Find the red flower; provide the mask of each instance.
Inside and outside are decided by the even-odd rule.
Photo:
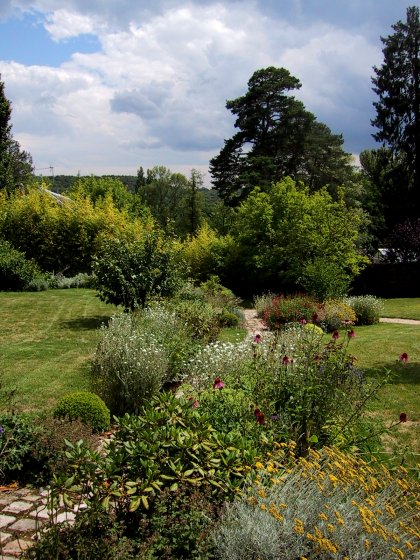
[[[214,379],[213,388],[216,389],[222,389],[224,386],[224,382],[220,379],[222,378],[218,377]]]
[[[407,422],[407,414],[405,413],[401,413],[399,417],[400,422],[403,423]]]
[[[338,330],[334,330],[332,336],[333,340],[337,340],[339,337],[340,336]]]
[[[408,359],[408,354],[404,352],[400,355],[399,360],[404,363],[407,363],[409,358]]]
[[[286,355],[285,355],[282,360],[283,365],[288,365],[293,361]]]
[[[254,412],[254,415],[258,424],[262,425],[265,424],[265,416],[263,412],[258,408],[256,408]]]
[[[312,322],[314,323],[318,322],[319,317],[317,313],[315,311],[312,315]]]
[[[254,337],[254,342],[257,343],[257,344],[262,342],[262,338],[260,334],[258,332]]]
[[[355,335],[355,331],[352,329],[350,330],[349,330],[347,334],[348,336],[348,338],[353,338],[357,335]]]

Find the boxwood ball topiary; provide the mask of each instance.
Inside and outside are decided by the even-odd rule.
[[[93,432],[101,432],[110,428],[110,411],[102,399],[97,395],[93,393],[85,391],[79,391],[64,396],[59,401],[54,412],[54,416],[60,418],[67,418],[71,420],[78,419],[87,425],[91,427]]]

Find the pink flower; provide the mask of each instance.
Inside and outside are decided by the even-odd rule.
[[[352,328],[351,330],[349,330],[347,334],[348,338],[353,338],[357,335],[355,335],[355,332]]]
[[[216,389],[222,389],[224,386],[224,382],[220,379],[222,378],[218,377],[214,379],[213,388]]]
[[[337,340],[339,337],[340,336],[338,330],[334,330],[332,336],[333,340]]]
[[[193,401],[192,404],[192,408],[196,408],[195,409],[199,407],[199,401],[197,399],[193,399],[195,398],[191,396],[189,397],[188,398],[189,401]]]
[[[400,355],[399,360],[404,363],[407,363],[409,358],[408,359],[408,354],[404,352]]]
[[[286,355],[285,355],[282,360],[282,364],[287,366],[288,365],[293,361]]]
[[[401,413],[399,417],[400,422],[403,423],[407,422],[407,414],[405,413]]]
[[[303,318],[299,320],[299,323],[303,325],[305,325],[307,323],[306,319]]]
[[[257,343],[257,344],[262,342],[262,338],[260,334],[258,332],[254,337],[254,342]]]

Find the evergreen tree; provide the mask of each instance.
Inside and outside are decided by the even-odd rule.
[[[405,161],[409,172],[409,185],[412,203],[407,206],[407,215],[418,215],[420,211],[420,64],[419,56],[420,50],[420,22],[419,17],[420,11],[418,7],[408,7],[406,14],[406,22],[399,21],[392,26],[394,33],[385,38],[381,37],[384,46],[383,50],[384,62],[380,68],[374,67],[375,76],[371,79],[374,85],[373,91],[378,95],[379,99],[374,105],[376,109],[376,118],[371,122],[379,131],[372,136],[391,150],[394,155],[398,155],[399,159]]]
[[[343,139],[340,135],[334,135],[326,125],[318,122],[313,114],[307,111],[302,103],[287,93],[292,90],[301,88],[300,81],[283,68],[268,67],[255,72],[248,83],[248,91],[244,96],[228,101],[226,106],[237,118],[235,124],[238,131],[233,137],[227,140],[219,155],[211,160],[210,167],[214,187],[225,202],[235,205],[252,191],[253,187],[258,186],[264,190],[269,190],[272,184],[284,177],[289,176],[298,181],[303,181],[314,191],[328,185],[333,192],[335,187],[344,184],[347,176],[352,174],[351,157],[342,150]]]
[[[26,184],[33,172],[32,159],[30,155],[26,152],[21,150],[18,142],[14,140],[11,131],[12,127],[10,123],[11,113],[11,102],[5,97],[4,84],[1,80],[0,74],[0,189],[4,189],[10,192]]]

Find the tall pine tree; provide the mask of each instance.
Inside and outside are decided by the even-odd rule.
[[[376,117],[371,123],[379,130],[372,136],[391,150],[393,154],[399,157],[400,161],[404,160],[408,171],[411,204],[407,206],[407,216],[420,216],[420,62],[419,58],[420,50],[420,12],[418,7],[408,7],[406,14],[406,22],[399,21],[392,26],[394,33],[385,38],[381,37],[384,46],[383,50],[384,62],[380,68],[374,67],[375,76],[371,79],[374,85],[373,91],[378,95],[379,99],[374,105],[376,109]]]
[[[1,80],[0,74],[0,189],[4,189],[10,192],[21,186],[25,185],[28,179],[32,175],[33,169],[31,156],[26,152],[21,150],[18,142],[14,140],[11,131],[12,127],[10,123],[11,113],[11,102],[6,98],[4,90],[4,84]]]

